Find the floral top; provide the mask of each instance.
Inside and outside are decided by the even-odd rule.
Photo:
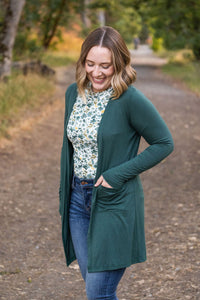
[[[69,120],[67,128],[67,135],[70,141],[72,142],[74,150],[74,174],[80,178],[95,178],[97,165],[98,156],[97,139],[97,135],[100,122],[106,106],[113,92],[112,87],[102,92],[94,93],[87,89],[85,91],[86,103],[78,93],[78,95],[71,114]]]

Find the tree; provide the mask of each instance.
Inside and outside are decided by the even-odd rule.
[[[89,12],[88,7],[89,3],[90,5],[91,0],[81,0],[80,3],[80,14],[83,25],[83,29],[87,29],[86,30],[91,26],[91,22],[88,15]]]
[[[97,13],[99,9],[104,9],[105,15],[105,25],[112,26],[118,30],[124,38],[126,42],[131,42],[134,35],[138,35],[141,29],[141,17],[138,12],[135,8],[133,4],[137,2],[136,0],[125,0],[121,1],[115,0],[93,0],[89,6],[92,11],[93,9],[93,17],[92,15],[93,24],[99,25],[98,23]]]
[[[52,42],[52,40],[55,36],[61,38],[60,26],[68,27],[71,22],[74,22],[77,12],[80,13],[79,11],[83,4],[83,0],[30,0],[26,2],[26,3],[20,23],[19,32],[19,39],[24,39],[24,43],[27,43],[27,35],[30,42],[30,36],[37,36],[37,45],[45,50],[48,49]]]
[[[164,46],[169,49],[177,49],[181,48],[188,47],[192,49],[196,58],[200,59],[200,0],[156,0],[149,0],[146,4],[146,16],[148,15],[149,24],[154,28],[155,36],[158,37],[162,37],[164,41]]]
[[[58,26],[62,16],[64,8],[66,7],[67,0],[63,0],[55,1],[49,0],[46,9],[46,13],[44,16],[44,17],[43,21],[41,25],[43,30],[43,45],[46,50],[49,46],[51,42],[53,37],[54,37]]]
[[[12,54],[12,52],[15,40],[18,25],[22,11],[23,7],[25,3],[25,0],[8,0],[7,4],[4,21],[3,20],[2,33],[0,43],[0,58],[1,62],[0,69],[0,78],[4,78],[8,76],[10,76],[11,72]]]

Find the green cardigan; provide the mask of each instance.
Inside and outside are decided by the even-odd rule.
[[[96,176],[96,181],[102,174],[104,178],[113,188],[111,189],[101,186],[93,188],[91,215],[88,237],[88,271],[93,272],[116,269],[129,266],[132,264],[142,262],[146,260],[145,236],[144,229],[144,202],[143,191],[140,179],[139,174],[157,164],[173,151],[173,142],[172,137],[165,123],[153,105],[142,93],[132,86],[130,86],[118,99],[114,100],[110,99],[101,120],[98,132],[98,162]],[[75,101],[77,96],[77,86],[75,82],[67,88],[66,96],[64,130],[63,144],[61,155],[61,172],[59,196],[60,200],[60,212],[62,219],[62,236],[66,259],[68,265],[76,258],[70,233],[69,226],[69,208],[73,167],[73,146],[67,137],[66,130],[68,121]],[[148,142],[149,146],[141,153],[137,154],[141,136]]]

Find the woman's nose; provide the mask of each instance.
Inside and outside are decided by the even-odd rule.
[[[94,66],[93,75],[94,76],[98,76],[102,73],[101,72],[98,66],[96,66],[95,68]]]

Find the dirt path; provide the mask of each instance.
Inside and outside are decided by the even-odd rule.
[[[71,68],[59,70],[59,74],[57,95],[61,100],[51,107],[53,108],[28,130],[22,130],[11,143],[0,147],[0,224],[1,228],[0,245],[0,299],[13,300],[46,300],[55,299],[62,300],[66,299],[85,300],[84,285],[75,262],[70,268],[66,268],[61,240],[60,221],[58,210],[59,164],[63,128],[64,91],[69,83],[74,81],[74,72]],[[184,91],[170,81],[152,64],[145,65],[144,59],[142,64],[135,64],[138,75],[137,86],[156,106],[166,121],[173,135],[175,143],[175,151],[167,160],[142,175],[146,199],[146,234],[148,259],[145,263],[132,266],[128,268],[120,285],[118,294],[120,300],[135,300],[200,299],[200,295],[198,290],[200,261],[199,252],[199,214],[200,188],[200,118],[200,99],[191,93]],[[153,58],[150,52],[146,58],[147,62]]]

